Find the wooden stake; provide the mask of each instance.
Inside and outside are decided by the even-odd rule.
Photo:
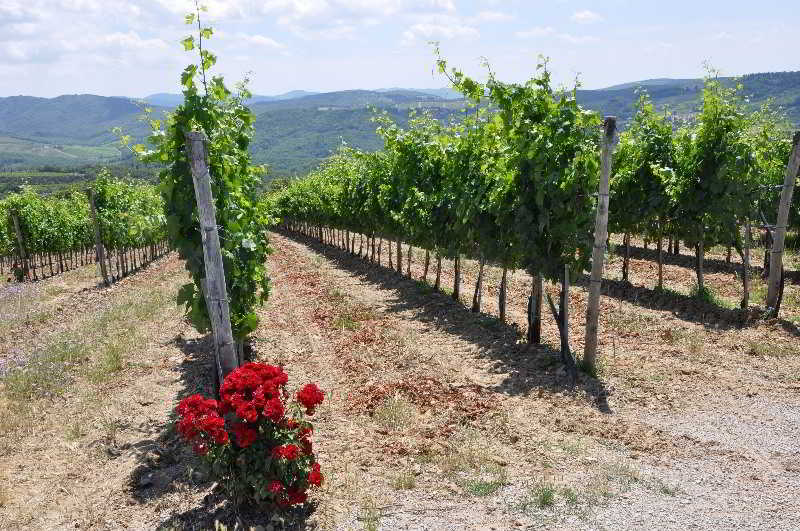
[[[457,254],[454,260],[454,284],[452,298],[456,301],[460,301],[460,286],[461,280],[460,259],[460,255]]]
[[[483,275],[485,263],[485,260],[482,256],[479,261],[479,267],[478,278],[476,284],[475,291],[473,297],[473,303],[471,311],[474,313],[478,313],[481,311],[482,295],[482,285]]]
[[[595,229],[595,234],[586,321],[585,343],[583,359],[584,367],[591,373],[595,373],[600,295],[606,248],[609,201],[609,181],[611,170],[611,161],[616,123],[616,117],[607,117],[604,124],[605,132],[602,148],[602,159]],[[662,240],[659,235],[659,261],[661,258],[661,252]]]
[[[784,182],[779,205],[777,220],[774,232],[770,263],[766,304],[767,308],[771,310],[776,318],[779,310],[779,298],[781,290],[785,237],[793,191],[800,166],[800,131],[796,131],[793,140],[793,147],[784,178]]]
[[[747,310],[749,306],[750,274],[750,252],[751,230],[750,220],[748,219],[745,226],[745,237],[743,253],[743,297],[741,303],[741,308]]]
[[[190,132],[186,135],[187,147],[193,179],[202,239],[206,279],[206,302],[211,321],[216,353],[216,370],[220,385],[228,374],[240,365],[232,333],[229,305],[222,257],[207,159],[206,135],[202,132]]]
[[[97,213],[93,189],[88,189],[87,193],[90,205],[90,210],[94,229],[95,241],[95,248],[97,260],[100,266],[100,272],[105,286],[110,286],[110,281],[108,276],[108,272],[106,268],[105,257],[105,250],[102,241],[101,233]]]
[[[499,310],[499,316],[502,322],[506,320],[506,310],[507,288],[507,281],[508,269],[504,266],[502,270],[501,284],[500,284],[498,304]]]
[[[28,264],[28,257],[25,248],[24,241],[17,213],[12,211],[11,216],[18,245],[18,252],[20,259],[20,264],[23,281],[26,275],[30,281],[30,274]]]

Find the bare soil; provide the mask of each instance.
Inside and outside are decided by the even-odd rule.
[[[726,265],[722,249],[709,254],[707,281],[719,298],[719,304],[701,303],[688,296],[694,279],[691,256],[670,257],[665,275],[669,292],[656,292],[653,252],[634,248],[630,284],[620,282],[621,257],[611,257],[601,305],[600,370],[597,380],[584,375],[573,389],[559,360],[557,328],[545,315],[544,345],[534,348],[522,342],[530,278],[518,271],[512,275],[507,323],[496,318],[500,270],[487,268],[482,314],[468,312],[478,265],[466,260],[461,303],[421,282],[423,255],[414,253],[411,279],[302,236],[272,235],[275,252],[268,261],[274,288],[255,338],[256,359],[285,366],[293,387],[315,380],[328,394],[315,419],[315,446],[327,480],[308,508],[280,516],[238,510],[227,503],[174,433],[174,407],[184,395],[211,390],[209,342],[184,322],[173,298],[187,276],[173,255],[108,289],[98,288],[91,266],[37,283],[0,290],[0,356],[8,374],[1,382],[0,405],[7,413],[0,423],[0,529],[213,529],[216,522],[232,528],[411,529],[800,529],[800,413],[799,280],[789,274],[782,319],[762,321],[758,309],[747,312],[735,309],[741,296],[736,264]],[[570,296],[572,350],[581,353],[586,299],[585,283],[579,283]],[[443,287],[452,287],[452,263],[444,262]],[[28,379],[20,379],[18,364],[30,367]]]

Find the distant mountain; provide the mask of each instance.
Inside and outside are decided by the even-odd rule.
[[[683,79],[661,78],[654,79],[651,79],[621,84],[608,87],[600,90],[618,90],[635,88],[640,87],[648,88],[666,86],[692,86],[698,83],[702,84],[703,80],[698,78],[694,79]]]
[[[150,104],[173,108],[179,105],[183,100],[183,95],[179,94],[165,93],[156,93],[142,98],[142,100]],[[316,92],[310,92],[302,90],[294,90],[283,94],[273,96],[257,95],[253,95],[247,102],[248,104],[269,101],[280,101],[293,99],[316,94]]]
[[[354,90],[323,93],[296,91],[277,96],[254,96],[249,105],[256,116],[256,133],[252,148],[253,160],[270,165],[272,175],[289,175],[307,172],[344,142],[361,149],[377,149],[382,145],[371,120],[371,105],[385,110],[401,123],[406,123],[409,108],[425,108],[443,121],[463,108],[463,101],[454,98],[450,89],[392,89]],[[90,163],[118,161],[131,155],[121,151],[111,128],[118,126],[135,138],[144,139],[149,128],[140,121],[141,109],[132,99],[87,95],[68,95],[50,99],[21,96],[0,99],[0,169],[7,167],[23,168],[50,165],[74,167]],[[578,90],[577,95],[580,105],[607,115],[616,115],[623,126],[632,118],[639,88],[646,88],[658,109],[669,107],[677,116],[690,117],[698,111],[703,84],[702,79],[652,79],[596,90]],[[747,75],[740,78],[722,78],[726,84],[741,82],[750,106],[756,108],[769,98],[782,107],[793,124],[800,125],[800,72],[780,72]],[[156,115],[180,103],[180,95],[154,94],[147,98]]]
[[[462,99],[462,94],[455,90],[450,88],[426,89],[417,89],[413,88],[409,89],[405,88],[391,88],[377,89],[376,92],[387,92],[408,91],[426,94],[436,96],[448,100],[455,100]]]

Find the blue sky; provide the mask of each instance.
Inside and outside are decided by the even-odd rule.
[[[555,80],[568,85],[578,75],[585,89],[656,77],[699,77],[705,60],[727,75],[767,71],[800,70],[800,56],[796,47],[800,13],[793,1],[665,1],[607,0],[603,2],[568,0],[206,0],[208,21],[217,32],[208,47],[221,58],[217,69],[232,83],[250,70],[254,93],[275,94],[295,89],[326,91],[359,88],[446,86],[442,77],[432,75],[433,59],[429,41],[439,41],[446,59],[474,75],[481,76],[480,58],[486,56],[501,79],[519,82],[531,76],[540,53],[550,57]],[[80,93],[132,96],[178,91],[179,72],[191,58],[176,42],[188,32],[180,17],[192,4],[183,0],[0,0],[0,96],[24,94],[39,96]]]

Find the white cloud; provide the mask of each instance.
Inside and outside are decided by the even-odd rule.
[[[546,27],[534,27],[529,30],[516,32],[515,35],[518,38],[523,39],[527,39],[543,37],[552,35],[556,33],[556,30],[553,28],[548,26]]]
[[[513,16],[509,14],[497,11],[481,11],[475,17],[470,17],[470,21],[479,24],[485,22],[499,22],[513,20]]]
[[[474,39],[480,36],[479,31],[470,20],[466,20],[459,17],[444,15],[433,15],[420,18],[420,21],[414,24],[404,31],[401,44],[406,46],[414,44],[420,39],[426,41],[444,39]]]
[[[544,27],[535,27],[525,31],[520,31],[515,33],[516,37],[523,40],[547,37],[555,38],[562,42],[570,44],[581,44],[599,41],[596,37],[590,36],[578,36],[563,32],[559,32],[550,26]]]
[[[583,24],[589,24],[599,22],[603,20],[603,17],[599,14],[595,12],[588,10],[583,10],[574,13],[571,18],[574,21]]]
[[[235,36],[237,40],[242,43],[276,49],[285,49],[286,45],[282,44],[271,38],[260,34],[249,35],[249,34],[240,33]]]
[[[712,40],[729,40],[733,39],[733,35],[727,32],[723,31],[718,33],[717,33],[712,36]]]

